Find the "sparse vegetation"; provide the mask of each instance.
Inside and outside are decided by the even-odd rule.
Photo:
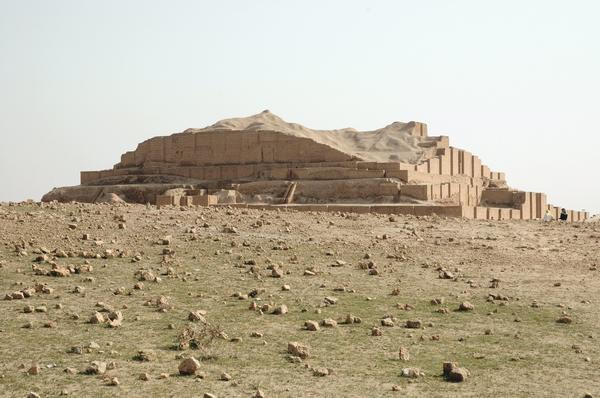
[[[433,217],[408,217],[365,214],[274,212],[225,208],[149,208],[141,205],[23,204],[11,206],[0,205],[0,293],[7,298],[0,302],[0,397],[56,396],[63,392],[73,396],[137,396],[298,397],[376,396],[381,397],[511,397],[582,396],[599,390],[597,332],[600,322],[597,292],[600,287],[598,271],[600,228],[596,223],[577,224],[471,221]],[[235,232],[224,232],[223,225],[235,226]]]

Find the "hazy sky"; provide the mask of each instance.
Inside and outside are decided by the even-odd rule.
[[[108,169],[118,162],[121,154],[149,137],[205,126],[223,118],[250,115],[268,109],[287,120],[322,129],[349,127],[372,130],[396,121],[418,120],[428,123],[430,135],[449,134],[452,145],[472,151],[494,170],[505,171],[511,187],[548,193],[550,203],[600,213],[599,156],[600,136],[600,1],[466,1],[454,0],[386,1],[312,0],[168,1],[0,0],[0,200],[37,199],[55,186],[77,185],[80,170]]]

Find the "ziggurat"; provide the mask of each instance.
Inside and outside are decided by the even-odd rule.
[[[490,170],[477,156],[468,151],[450,146],[448,136],[428,136],[427,125],[416,122],[402,123],[396,122],[379,130],[362,132],[351,129],[321,131],[286,122],[268,111],[246,118],[228,119],[202,129],[189,129],[173,135],[155,137],[140,143],[134,151],[126,152],[112,169],[99,171],[81,171],[81,186],[56,188],[44,196],[43,201],[55,200],[88,202],[119,201],[183,206],[198,205],[222,205],[257,208],[289,208],[297,210],[389,213],[421,216],[434,214],[475,219],[502,220],[517,219],[522,220],[541,219],[548,209],[556,220],[562,208],[548,204],[545,193],[520,191],[508,187],[504,173]],[[587,212],[568,210],[569,221],[585,221],[589,216]]]

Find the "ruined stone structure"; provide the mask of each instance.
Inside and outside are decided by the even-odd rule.
[[[225,120],[204,129],[189,129],[181,133],[148,139],[133,151],[123,154],[119,163],[109,170],[81,172],[81,186],[57,188],[45,195],[44,200],[95,202],[112,194],[125,201],[163,205],[208,205],[223,204],[261,208],[291,208],[299,210],[369,212],[425,215],[434,214],[481,219],[540,219],[548,209],[556,219],[561,209],[547,203],[546,194],[513,190],[508,187],[504,173],[490,170],[478,157],[467,151],[450,146],[447,136],[429,137],[426,125],[418,122],[394,123],[380,130],[361,132],[351,129],[319,131],[286,122],[267,111],[251,117]],[[569,221],[582,221],[589,217],[587,213],[569,210]]]

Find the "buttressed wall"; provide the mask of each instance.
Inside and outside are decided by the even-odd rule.
[[[81,172],[81,187],[59,188],[46,195],[43,199],[94,201],[106,193],[115,193],[127,201],[145,201],[167,203],[196,203],[188,198],[164,198],[165,191],[176,187],[196,192],[200,189],[224,198],[221,191],[236,192],[233,197],[249,204],[282,205],[352,204],[362,206],[373,205],[373,212],[389,211],[420,215],[424,212],[488,219],[540,219],[549,208],[555,216],[555,206],[548,205],[544,194],[513,190],[508,187],[504,173],[493,171],[471,152],[450,146],[448,136],[428,136],[427,125],[417,122],[396,122],[374,131],[359,131],[349,128],[334,130],[313,130],[297,124],[287,122],[267,111],[253,116],[223,120],[203,129],[189,129],[181,133],[151,138],[139,144],[135,150],[123,154],[119,163],[109,170]],[[588,215],[570,211],[571,219],[584,220]],[[409,206],[412,210],[401,210],[398,206]]]
[[[155,137],[140,144],[135,151],[124,153],[115,168],[123,168],[164,165],[199,166],[240,164],[275,163],[335,162],[352,160],[353,156],[307,138],[297,137],[274,131],[218,131],[185,132],[164,137]]]

